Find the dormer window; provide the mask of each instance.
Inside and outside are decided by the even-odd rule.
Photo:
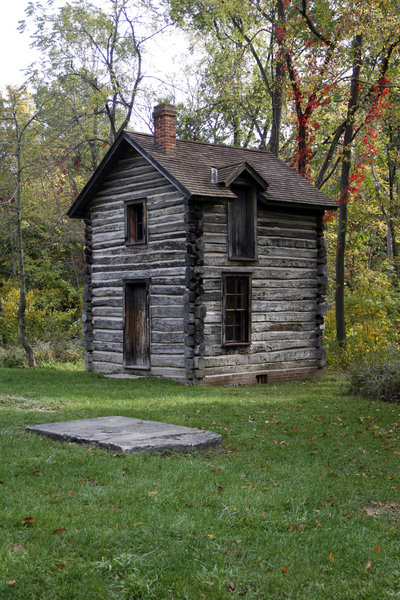
[[[256,187],[247,182],[231,184],[231,190],[235,193],[236,198],[230,201],[228,207],[228,221],[229,259],[242,259],[253,260],[257,258],[256,247],[256,213],[257,209],[256,198]]]
[[[228,165],[212,170],[212,182],[216,179],[216,183],[230,189],[236,197],[229,200],[228,207],[228,223],[229,259],[234,260],[257,260],[256,230],[257,218],[257,191],[264,193],[268,188],[268,184],[258,172],[247,161],[235,165]]]
[[[147,242],[147,224],[146,203],[143,199],[141,200],[129,201],[126,205],[126,244],[143,244]]]

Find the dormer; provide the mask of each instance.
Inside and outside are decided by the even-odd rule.
[[[216,177],[218,185],[228,188],[237,196],[228,203],[228,242],[229,252],[228,256],[230,260],[257,260],[257,191],[266,191],[269,185],[254,168],[247,161],[234,165],[229,165],[218,169]]]

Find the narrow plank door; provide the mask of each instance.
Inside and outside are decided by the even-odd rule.
[[[125,357],[125,365],[129,367],[149,368],[150,364],[149,322],[148,295],[148,287],[147,282],[125,283],[125,326],[124,335]]]

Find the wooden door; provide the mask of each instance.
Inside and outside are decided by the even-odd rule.
[[[150,368],[150,351],[149,328],[148,282],[125,282],[125,313],[124,336],[124,352],[125,364],[127,367]]]

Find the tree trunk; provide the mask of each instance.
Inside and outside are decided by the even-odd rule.
[[[36,367],[36,362],[34,352],[32,347],[28,342],[26,334],[26,321],[25,317],[26,305],[26,288],[24,264],[23,242],[22,231],[22,219],[21,196],[21,145],[19,140],[17,143],[17,161],[18,165],[17,178],[17,232],[19,268],[20,290],[20,295],[18,313],[18,317],[20,340],[21,344],[26,352],[28,360],[29,367]]]
[[[352,150],[351,146],[354,130],[354,118],[350,118],[346,127],[344,134],[342,167],[340,185],[339,221],[338,226],[336,250],[336,288],[335,292],[336,312],[336,337],[340,346],[345,347],[346,343],[345,308],[344,300],[345,300],[344,288],[345,278],[345,257],[348,213],[349,189],[350,179]],[[357,104],[359,95],[359,80],[361,65],[362,35],[356,35],[353,41],[353,46],[354,52],[350,93],[348,104],[347,114],[351,116],[353,107]]]
[[[268,150],[279,157],[281,123],[282,115],[283,91],[283,86],[285,74],[285,60],[282,47],[282,43],[278,36],[279,51],[276,60],[274,88],[272,94],[272,122],[270,139],[268,146]],[[277,0],[278,21],[277,24],[278,30],[284,29],[285,24],[285,12],[283,0]]]

